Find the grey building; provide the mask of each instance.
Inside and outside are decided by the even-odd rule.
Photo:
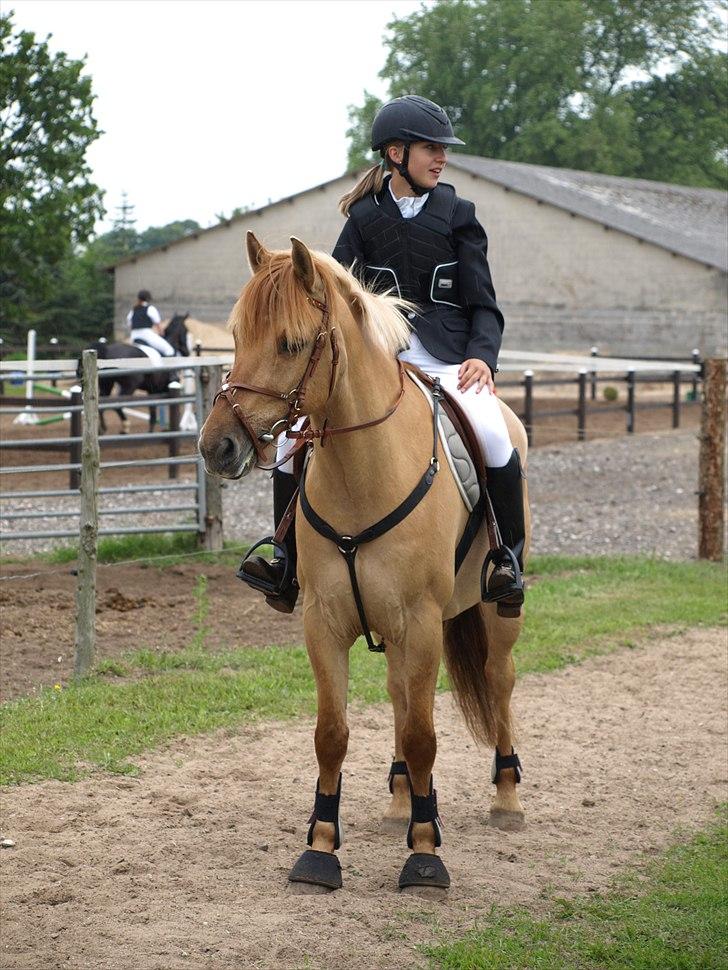
[[[603,353],[686,357],[695,346],[705,354],[726,353],[728,342],[726,276],[728,268],[728,208],[724,192],[456,154],[451,156],[445,175],[460,195],[473,201],[489,238],[489,258],[499,301],[507,321],[503,348],[542,351],[559,350],[584,351],[595,343]],[[223,324],[249,275],[244,252],[245,233],[250,228],[270,248],[287,248],[293,234],[314,248],[331,252],[343,222],[337,203],[357,177],[344,176],[135,257],[125,259],[115,266],[115,319],[119,330],[138,289],[149,288],[164,315],[186,310],[202,321]]]

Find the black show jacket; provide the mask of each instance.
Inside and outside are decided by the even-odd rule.
[[[487,259],[487,236],[475,216],[474,203],[456,197],[452,185],[441,184],[431,191],[424,206],[413,219],[404,219],[390,192],[388,179],[378,197],[368,196],[353,205],[333,252],[334,258],[368,282],[372,282],[372,273],[365,267],[379,267],[375,284],[383,289],[392,286],[394,276],[386,267],[391,266],[399,282],[401,294],[417,303],[418,311],[410,322],[426,350],[440,361],[458,364],[469,358],[483,359],[495,375],[504,324],[503,315],[498,307]],[[443,245],[457,261],[455,285],[451,299],[459,305],[437,301],[434,296],[439,268],[443,262]],[[427,259],[428,247],[431,252],[429,272],[422,273],[423,258]],[[428,232],[433,245],[426,246]]]

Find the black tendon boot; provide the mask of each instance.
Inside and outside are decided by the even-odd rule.
[[[257,554],[243,560],[238,575],[244,581],[250,581],[250,585],[267,593],[266,602],[275,610],[285,613],[292,613],[299,593],[299,588],[296,576],[297,556],[294,519],[282,543],[287,558],[275,558],[269,561]],[[297,489],[295,476],[276,469],[273,473],[273,490],[274,522],[277,529]]]
[[[501,547],[490,552],[485,560],[481,579],[482,597],[485,602],[499,602],[507,606],[520,607],[524,600],[524,590],[522,577],[525,530],[523,498],[522,471],[518,451],[514,449],[507,464],[499,468],[487,468],[487,489],[502,539]],[[494,568],[487,577],[488,566],[492,563]]]

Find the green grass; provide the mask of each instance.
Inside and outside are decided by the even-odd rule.
[[[132,771],[127,759],[181,734],[189,735],[260,718],[284,718],[315,711],[315,691],[305,649],[299,646],[210,652],[206,648],[208,607],[202,577],[190,594],[196,597],[196,617],[190,631],[190,649],[169,654],[146,648],[99,664],[95,676],[62,689],[44,689],[38,697],[20,699],[0,707],[0,785],[44,778],[74,779],[94,765],[113,771]],[[535,561],[533,572],[539,578],[529,593],[526,629],[516,651],[519,674],[551,670],[632,641],[658,623],[678,629],[701,624],[714,626],[725,621],[725,568],[708,563],[673,563],[641,559],[580,559],[545,557]],[[351,651],[350,697],[360,705],[386,701],[384,657],[368,654],[361,641]],[[441,673],[439,689],[447,688],[446,677]]]
[[[727,573],[725,565],[706,562],[671,562],[647,557],[583,557],[543,556],[534,558],[529,571],[535,580],[527,596],[525,630],[514,651],[519,672],[554,670],[619,645],[631,646],[635,637],[656,625],[684,626],[725,624],[728,613]]]
[[[651,864],[646,873],[633,873],[621,879],[610,894],[553,901],[546,914],[536,916],[524,908],[494,908],[484,925],[460,938],[424,949],[437,970],[635,970],[721,970],[728,964],[728,827],[724,823],[667,853],[666,857]]]
[[[102,564],[148,559],[152,559],[156,567],[172,566],[189,559],[197,563],[234,561],[248,546],[236,543],[225,544],[231,548],[219,553],[205,553],[200,550],[196,533],[163,533],[159,534],[135,534],[105,537],[98,540],[97,561]],[[54,564],[65,564],[77,560],[78,544],[60,546],[42,556],[44,561]],[[190,559],[190,554],[195,554],[194,560]]]

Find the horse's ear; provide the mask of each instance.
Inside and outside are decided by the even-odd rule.
[[[254,274],[260,271],[264,263],[270,259],[271,254],[260,242],[252,231],[248,230],[246,234],[246,246],[249,265],[252,273]]]
[[[297,238],[292,236],[291,238],[292,248],[292,256],[293,266],[295,274],[309,293],[313,292],[316,281],[316,271],[312,256],[307,246]]]

